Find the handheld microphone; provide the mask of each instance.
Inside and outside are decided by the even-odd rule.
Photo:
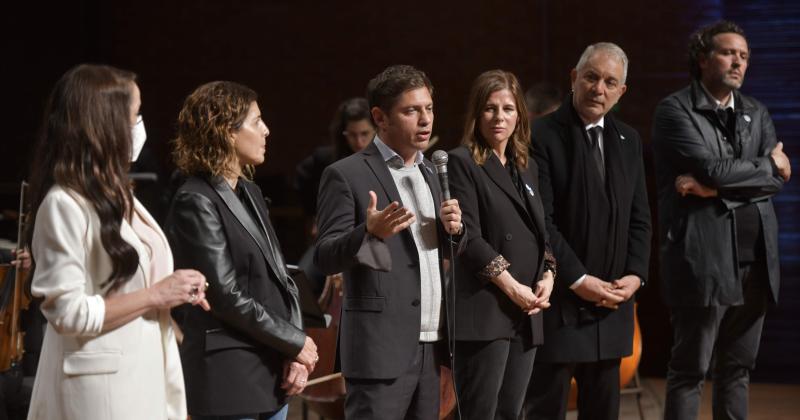
[[[433,153],[432,158],[432,162],[434,163],[441,187],[443,194],[444,202],[451,199],[449,188],[448,176],[447,171],[448,156],[447,152],[442,150],[438,150]]]
[[[455,257],[453,237],[449,234],[449,260],[450,258],[449,287],[452,295],[445,299],[445,306],[447,314],[448,324],[448,330],[454,332],[456,323],[454,306],[456,289]],[[442,150],[437,150],[432,155],[432,162],[434,163],[441,187],[444,201],[451,200],[449,186],[447,169],[448,157],[448,153]],[[451,333],[448,336],[448,348],[450,355],[450,361],[453,368],[451,371],[451,377],[454,388],[457,415],[456,418],[462,418],[460,408],[459,393],[455,376],[455,368],[456,364],[455,359],[456,348],[455,335]]]

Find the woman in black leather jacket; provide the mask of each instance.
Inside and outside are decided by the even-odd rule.
[[[204,84],[187,97],[178,118],[178,129],[174,156],[177,167],[189,176],[174,197],[167,221],[167,232],[175,257],[175,267],[194,267],[205,275],[209,284],[206,296],[213,309],[210,313],[187,308],[182,321],[184,339],[180,349],[187,390],[188,410],[193,419],[223,418],[286,419],[286,396],[301,392],[318,358],[314,342],[303,333],[297,288],[286,270],[282,254],[260,188],[247,179],[253,167],[264,162],[268,129],[262,120],[254,91],[239,84],[224,81]]]

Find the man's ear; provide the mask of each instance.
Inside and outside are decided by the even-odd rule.
[[[700,54],[697,60],[697,62],[698,66],[701,71],[701,74],[705,71],[708,65],[709,57],[709,55],[714,52],[713,51],[708,54]]]
[[[374,122],[377,128],[385,128],[388,123],[388,117],[383,111],[380,107],[374,106],[370,111]]]

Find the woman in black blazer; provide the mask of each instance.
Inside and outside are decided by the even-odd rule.
[[[169,213],[167,233],[174,253],[176,267],[195,267],[206,276],[209,285],[206,295],[212,306],[211,312],[187,308],[180,323],[185,333],[180,349],[187,390],[188,410],[193,419],[226,418],[286,419],[286,396],[301,392],[318,358],[314,342],[303,332],[297,288],[287,272],[261,190],[245,177],[252,172],[252,166],[264,162],[269,131],[261,117],[255,92],[244,86],[230,82],[212,82],[199,87],[187,98],[179,116],[175,155],[176,164],[189,178],[177,191]]]
[[[537,167],[527,152],[530,139],[527,112],[519,83],[513,74],[498,69],[481,74],[474,82],[471,90],[462,145],[450,152],[448,167],[451,189],[462,210],[462,217],[470,236],[456,268],[455,367],[456,383],[464,419],[516,419],[521,410],[535,355],[535,346],[542,343],[541,310],[548,307],[555,274],[555,261],[550,253],[544,221],[544,214],[538,191]]]

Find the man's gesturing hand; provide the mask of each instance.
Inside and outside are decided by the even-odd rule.
[[[400,207],[398,202],[395,201],[391,203],[382,210],[377,210],[377,197],[374,191],[369,191],[370,201],[367,210],[367,217],[366,226],[367,232],[381,239],[385,239],[409,227],[416,220],[414,214],[404,207]]]

